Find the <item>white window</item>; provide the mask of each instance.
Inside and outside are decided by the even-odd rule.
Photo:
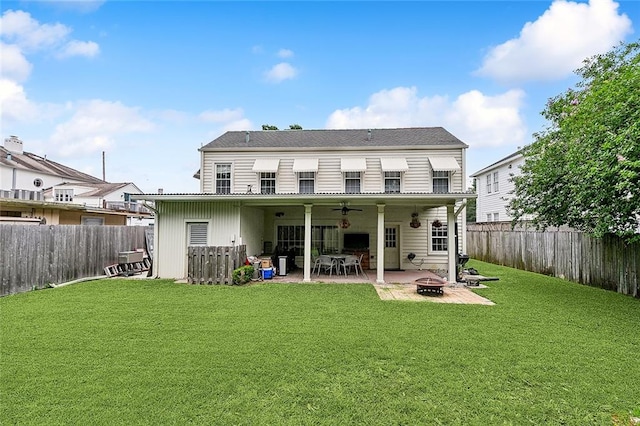
[[[55,189],[54,192],[55,201],[60,202],[72,202],[73,200],[73,189]]]
[[[260,192],[263,194],[275,194],[276,190],[276,173],[266,172],[261,172],[260,175]]]
[[[216,187],[216,194],[227,194],[231,193],[231,163],[226,163],[224,164],[215,164],[216,175],[216,179],[215,183]]]
[[[357,194],[361,192],[361,172],[353,171],[344,173],[345,181],[345,193]]]
[[[487,213],[487,222],[491,222],[492,220],[492,215],[491,213]]]
[[[493,173],[493,192],[499,192],[499,175],[497,171]]]
[[[98,217],[82,216],[81,219],[81,224],[84,225],[104,225],[104,217]]]
[[[385,184],[384,191],[386,193],[400,193],[401,183],[401,171],[384,171],[384,186]]]
[[[497,222],[498,220],[499,222],[499,213],[494,213],[493,216],[493,221]]]
[[[433,193],[449,193],[449,171],[433,171]]]
[[[277,244],[279,250],[287,252],[293,252],[296,256],[300,256],[304,254],[304,249],[305,229],[304,225],[279,225],[277,228]],[[337,226],[311,226],[312,238],[312,249],[314,249],[319,253],[333,253],[338,251],[338,242],[339,232]]]
[[[438,252],[447,251],[448,246],[447,225],[442,224],[438,221],[433,221],[431,228],[431,251]]]
[[[315,183],[315,172],[298,172],[299,193],[304,194],[310,194],[315,193],[314,185]]]
[[[486,177],[486,189],[487,193],[491,193],[492,191],[492,185],[491,178],[491,174],[488,174]]]
[[[204,246],[208,245],[208,222],[193,222],[187,224],[188,240],[188,246]]]

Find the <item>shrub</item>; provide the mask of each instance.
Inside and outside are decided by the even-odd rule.
[[[241,285],[251,281],[254,271],[254,267],[251,265],[247,265],[238,268],[233,271],[232,280],[234,285]]]

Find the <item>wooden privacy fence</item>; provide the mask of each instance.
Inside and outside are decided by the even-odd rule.
[[[0,295],[3,296],[47,287],[51,284],[58,284],[82,278],[103,275],[105,266],[118,262],[118,253],[145,247],[145,231],[150,227],[124,226],[49,225],[20,225],[0,224]]]
[[[233,284],[233,270],[243,265],[246,259],[246,245],[238,246],[188,246],[188,282],[194,284]]]
[[[584,233],[571,230],[549,230],[540,232],[517,226],[513,231],[508,223],[467,224],[467,251],[469,256],[476,259],[557,277],[587,285],[615,291],[640,298],[639,286],[640,264],[640,243],[626,244],[616,236],[608,235],[601,239],[595,239]]]

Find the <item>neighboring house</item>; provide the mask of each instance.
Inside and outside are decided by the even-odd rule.
[[[469,176],[475,179],[476,189],[478,196],[476,203],[476,222],[500,222],[511,221],[512,217],[508,213],[507,207],[510,201],[513,196],[514,184],[511,179],[515,175],[520,174],[520,168],[524,162],[524,158],[519,150],[510,155],[474,173]]]
[[[43,157],[24,151],[22,141],[13,136],[4,140],[4,146],[0,148],[0,223],[92,224],[117,225],[146,225],[153,221],[152,211],[140,204],[129,201],[129,194],[143,192],[132,183],[110,183]]]
[[[245,244],[249,255],[266,255],[278,250],[294,255],[297,266],[304,269],[304,282],[311,281],[311,257],[317,253],[353,252],[363,254],[363,267],[376,270],[376,281],[384,282],[384,269],[429,269],[449,271],[449,281],[455,281],[456,254],[466,248],[464,207],[467,199],[477,197],[465,190],[466,145],[443,128],[423,128],[332,130],[230,131],[201,148],[200,193],[186,194],[155,194],[133,195],[135,199],[154,201],[156,210],[154,267],[157,275],[164,278],[185,278],[187,269],[187,246],[192,245],[227,246]]]

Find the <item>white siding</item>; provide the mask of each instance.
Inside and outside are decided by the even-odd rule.
[[[515,157],[513,161],[498,165],[493,168],[485,170],[486,171],[476,177],[476,190],[478,194],[476,209],[476,222],[488,222],[487,214],[491,216],[491,221],[496,221],[496,213],[498,216],[498,221],[509,221],[513,218],[507,213],[506,207],[513,196],[514,185],[511,181],[512,175],[517,175],[524,161],[522,157]],[[498,172],[498,192],[494,188],[494,173]],[[487,189],[487,176],[490,176],[491,185],[491,193]]]
[[[160,214],[156,217],[156,224],[157,230],[154,250],[156,258],[154,262],[157,267],[155,274],[162,278],[182,279],[186,277],[187,222],[209,221],[209,238],[208,245],[217,246],[230,246],[234,237],[240,236],[240,227],[239,208],[229,203],[221,203],[163,202],[158,202],[156,206]]]
[[[293,161],[297,158],[319,158],[315,189],[315,193],[344,193],[344,177],[340,169],[340,158],[366,158],[367,170],[362,175],[362,192],[384,192],[383,174],[379,160],[384,157],[405,157],[410,169],[403,173],[402,192],[432,192],[432,172],[428,156],[443,156],[454,157],[463,168],[463,149],[422,149],[420,150],[381,150],[357,151],[353,150],[335,151],[314,151],[308,150],[296,152],[239,152],[229,153],[203,152],[202,186],[203,192],[215,192],[214,163],[232,163],[232,192],[237,193],[246,193],[250,184],[254,192],[259,191],[258,174],[252,171],[254,160],[259,157],[274,157],[281,158],[276,180],[276,193],[298,193],[297,175],[293,170]],[[456,172],[451,174],[450,192],[463,192],[464,169]]]

